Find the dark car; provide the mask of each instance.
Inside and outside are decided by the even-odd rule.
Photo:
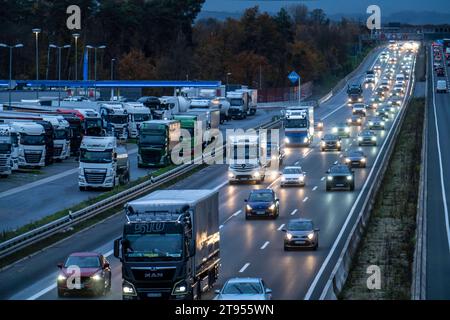
[[[345,164],[351,168],[356,167],[361,168],[365,168],[367,163],[367,156],[365,155],[363,151],[357,150],[352,150],[350,151],[349,151],[345,158]]]
[[[252,190],[249,196],[245,201],[246,202],[245,209],[245,215],[246,219],[253,217],[271,217],[275,220],[279,215],[279,201],[275,193],[272,189],[260,189],[258,190]]]
[[[376,96],[371,99],[371,103],[369,105],[371,109],[375,109],[380,105],[383,103],[384,99],[383,97]]]
[[[444,77],[445,75],[445,71],[443,67],[438,68],[436,69],[436,73],[438,77]]]
[[[365,145],[369,145],[376,146],[377,144],[377,137],[375,133],[369,130],[362,130],[358,135],[358,145],[360,146]]]
[[[376,116],[377,116],[385,120],[387,120],[391,118],[391,114],[390,110],[388,110],[384,105],[378,108],[377,108],[376,112]]]
[[[110,264],[103,255],[92,252],[78,252],[70,255],[64,263],[57,264],[60,270],[60,272],[57,278],[57,286],[58,296],[61,297],[68,293],[89,292],[98,295],[104,295],[111,290],[111,273]],[[77,274],[77,269],[79,270],[80,282],[72,281],[73,273]]]
[[[311,248],[315,251],[318,247],[319,243],[319,229],[314,227],[313,221],[309,219],[300,218],[298,219],[293,219],[288,222],[286,228],[282,230],[285,232],[284,243],[284,250],[288,250],[292,248]]]
[[[334,165],[325,173],[327,174],[326,179],[326,192],[334,189],[345,189],[353,191],[355,186],[354,183],[354,172],[346,165],[337,164],[339,165]]]
[[[354,115],[347,119],[347,124],[350,125],[357,126],[361,126],[363,121],[363,118],[359,115]]]
[[[368,125],[369,129],[374,130],[384,130],[385,128],[385,121],[379,117],[374,117],[370,119],[369,118]]]
[[[320,145],[321,151],[330,150],[334,150],[341,151],[341,139],[337,136],[333,134],[325,134],[324,137],[323,137]]]

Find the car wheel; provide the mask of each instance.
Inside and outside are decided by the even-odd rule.
[[[86,187],[84,187],[80,186],[79,189],[81,191],[86,191]]]
[[[326,191],[330,191],[331,190],[330,186],[327,185],[326,187]]]
[[[58,287],[57,294],[59,298],[65,297],[64,296],[64,291],[59,288]]]
[[[350,187],[350,191],[354,191],[354,184],[351,184]]]
[[[313,248],[314,252],[315,251],[317,250],[319,245],[318,240]]]
[[[285,246],[284,247],[284,251],[288,251],[291,249],[289,247]]]
[[[321,148],[321,152],[325,151],[323,150],[325,149]]]
[[[341,151],[341,147],[340,146],[337,150],[337,151]]]

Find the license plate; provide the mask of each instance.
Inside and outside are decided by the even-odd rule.
[[[345,185],[343,184],[336,184],[337,187],[343,187]]]
[[[259,215],[261,215],[265,214],[265,211],[257,211],[256,213]]]
[[[147,293],[147,297],[152,298],[157,298],[162,296],[161,293]]]
[[[305,244],[305,241],[295,241],[295,244]]]

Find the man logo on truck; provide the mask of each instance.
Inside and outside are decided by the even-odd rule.
[[[154,233],[161,232],[165,229],[165,225],[164,222],[154,222],[156,223],[137,224],[134,225],[134,229],[135,233],[139,233],[142,234],[156,232]]]

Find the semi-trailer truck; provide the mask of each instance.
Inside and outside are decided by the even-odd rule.
[[[6,176],[10,175],[13,171],[18,169],[18,148],[19,150],[17,135],[12,127],[8,124],[0,124],[0,176]]]
[[[159,190],[141,198],[127,203],[124,208],[127,220],[123,228],[122,237],[114,241],[114,255],[122,262],[122,297],[127,300],[160,299],[189,300],[200,299],[203,293],[212,288],[218,277],[220,260],[220,242],[218,210],[219,206],[218,192],[214,190]]]
[[[37,123],[23,121],[25,122],[12,122],[12,126],[19,137],[19,150],[18,163],[20,167],[45,167],[46,151],[46,133],[43,126]]]
[[[136,103],[128,102],[124,104],[124,108],[128,114],[128,136],[132,138],[137,138],[139,134],[140,124],[141,126],[142,122],[152,120],[151,110],[145,106],[141,103]]]
[[[285,136],[284,141],[286,146],[293,146],[297,145],[302,146],[308,146],[312,143],[314,134],[314,106],[297,106],[287,108],[285,112],[284,126]]]
[[[78,182],[80,191],[84,191],[88,188],[106,188],[111,189],[120,184],[122,185],[128,183],[130,178],[130,167],[126,145],[120,145],[115,137],[100,137],[84,136],[80,147],[79,170],[79,175]]]
[[[138,167],[159,166],[168,166],[171,162],[171,152],[175,146],[179,143],[180,137],[180,122],[175,120],[152,120],[141,123],[138,144]]]
[[[103,127],[109,135],[113,135],[117,138],[123,140],[128,140],[128,114],[121,103],[102,103],[99,107],[99,111],[102,121],[102,125]]]

